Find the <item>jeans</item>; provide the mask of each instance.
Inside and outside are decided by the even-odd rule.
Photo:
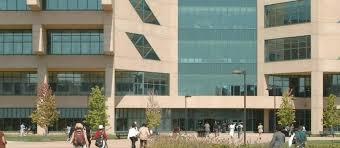
[[[138,139],[136,138],[138,137],[130,137],[131,143],[132,148],[136,148],[136,145],[135,144]]]
[[[140,140],[140,148],[146,148],[147,144],[147,140]]]

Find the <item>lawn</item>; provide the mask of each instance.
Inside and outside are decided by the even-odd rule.
[[[261,144],[237,145],[229,142],[229,141],[224,139],[216,140],[214,139],[198,140],[194,138],[179,137],[175,138],[169,137],[158,137],[150,141],[150,148],[158,148],[162,147],[163,148],[267,148],[269,147],[269,143]],[[340,141],[328,141],[308,141],[306,147],[307,148],[340,148]],[[288,147],[288,144],[286,144],[285,147]]]
[[[18,135],[6,135],[7,142],[8,141],[17,141],[34,142],[43,142],[60,141],[66,141],[67,138],[66,135],[52,135],[44,136],[32,135],[22,136],[22,137]]]

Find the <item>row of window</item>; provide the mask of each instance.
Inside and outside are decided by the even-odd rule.
[[[103,54],[103,30],[48,30],[47,37],[47,53],[53,55],[59,55],[64,54],[62,55],[68,54],[67,55],[71,54],[76,55],[94,55]],[[32,49],[32,30],[0,30],[0,55],[29,55],[33,54]]]
[[[311,20],[311,1],[309,0],[297,0],[297,1],[275,4],[265,6],[265,27],[272,27],[286,25],[303,23],[310,22]]]
[[[311,93],[311,77],[306,75],[307,76],[301,75],[297,76],[281,75],[272,75],[268,77],[268,83],[269,85],[272,89],[269,90],[269,95],[272,96],[282,96],[283,94],[284,93],[290,90],[292,91],[293,96],[298,97],[310,97]]]
[[[29,30],[1,30],[0,33],[0,55],[28,55],[32,54],[32,32]]]
[[[103,30],[47,30],[47,54],[52,55],[100,55],[104,54],[103,40]],[[0,55],[33,55],[32,46],[32,30],[0,30]],[[139,52],[143,59],[160,60],[158,56],[155,51],[149,43],[144,35],[140,34],[130,33],[126,33],[129,38],[132,42],[137,50]]]
[[[149,95],[149,91],[154,90],[156,95],[169,95],[169,74],[158,73],[144,72],[124,72],[116,72],[116,96],[129,95]],[[49,79],[49,83],[54,94],[58,96],[85,96],[89,95],[91,88],[96,86],[103,87],[105,86],[105,72],[48,72]],[[0,95],[6,96],[17,95],[36,95],[37,83],[38,83],[37,76],[37,72],[0,72]]]
[[[97,11],[102,10],[102,7],[101,0],[42,0],[43,10],[49,10],[56,11],[60,10],[67,11],[85,11],[83,10],[90,11]],[[0,0],[0,11],[27,11],[31,9],[27,6],[26,0]]]
[[[279,61],[293,60],[310,59],[311,57],[311,38],[309,34],[308,36],[304,36],[292,37],[275,39],[265,40],[265,53],[266,57],[265,60],[266,62]]]
[[[116,88],[116,94],[114,94],[118,96],[131,95],[149,95],[149,91],[154,91],[156,95],[165,95],[163,96],[169,95],[169,74],[160,73],[140,72],[117,71],[115,74]]]
[[[101,0],[42,0],[42,8],[43,10],[52,11],[99,11],[103,10]],[[136,12],[144,23],[148,23],[157,25],[161,25],[160,24],[153,13],[148,5],[145,0],[129,0],[131,4],[134,8]],[[26,0],[0,0],[0,11],[27,11],[31,9],[26,5]]]
[[[35,108],[0,108],[0,129],[4,130],[5,131],[17,131],[20,129],[20,125],[23,124],[28,128],[31,128],[36,125],[33,124],[30,117],[34,109]],[[60,115],[59,120],[50,127],[49,126],[49,131],[64,131],[67,125],[72,125],[76,122],[78,122],[83,121],[88,110],[87,108],[59,108],[57,109]]]
[[[216,122],[220,127],[226,126],[223,128],[227,129],[229,124],[233,122],[241,122],[242,120],[243,114],[242,110],[238,109],[188,109],[188,129],[185,129],[185,121],[186,123],[185,110],[183,109],[162,109],[161,111],[162,117],[160,126],[158,129],[161,131],[173,131],[174,128],[179,128],[182,130],[186,130],[195,131],[204,130],[204,124],[208,123],[211,125],[209,130],[213,131],[213,126]],[[145,109],[140,109],[133,108],[129,109],[115,109],[115,116],[116,120],[115,124],[116,128],[115,131],[127,131],[131,126],[133,122],[137,122],[138,126],[141,124],[146,122],[145,117]],[[247,112],[247,131],[257,131],[257,127],[259,123],[263,123],[263,110],[248,109]]]

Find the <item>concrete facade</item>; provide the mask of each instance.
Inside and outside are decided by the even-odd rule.
[[[146,0],[161,25],[144,24],[128,0],[102,0],[103,11],[42,11],[40,0],[26,0],[32,11],[14,12],[0,11],[0,29],[32,29],[34,56],[0,56],[0,71],[37,71],[39,82],[48,82],[48,72],[53,71],[105,71],[105,95],[108,99],[107,103],[111,130],[114,131],[115,108],[146,108],[147,96],[115,96],[115,71],[122,70],[156,72],[170,74],[170,91],[169,96],[157,96],[156,98],[161,108],[185,108],[185,96],[178,96],[178,0]],[[264,124],[269,125],[269,111],[274,108],[273,96],[268,96],[266,76],[270,74],[290,74],[303,73],[311,75],[312,89],[311,98],[295,98],[294,103],[296,109],[311,109],[311,134],[317,134],[323,130],[322,121],[322,111],[325,104],[323,94],[323,74],[340,72],[340,63],[338,59],[340,54],[340,24],[336,22],[340,20],[340,11],[336,6],[340,4],[339,0],[312,0],[311,22],[302,24],[268,28],[264,28],[264,5],[290,1],[293,0],[258,0],[257,5],[258,20],[257,69],[257,96],[247,96],[247,108],[258,109],[264,109]],[[104,55],[46,55],[46,33],[46,29],[104,29]],[[266,63],[264,59],[264,40],[283,37],[299,36],[300,35],[311,35],[312,43],[311,59],[305,60],[286,61]],[[187,108],[243,108],[243,96],[193,96],[187,100]],[[141,33],[146,37],[155,50],[161,60],[157,61],[143,59],[129,39],[125,32]],[[34,96],[0,96],[0,107],[34,107]],[[58,107],[83,108],[87,107],[87,96],[56,96]],[[276,97],[276,108],[279,108],[281,101],[280,97]],[[264,128],[268,132],[268,126]]]

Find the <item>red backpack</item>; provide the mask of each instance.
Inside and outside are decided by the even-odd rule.
[[[78,146],[84,146],[86,143],[84,134],[83,130],[76,130],[74,133],[73,145]]]

